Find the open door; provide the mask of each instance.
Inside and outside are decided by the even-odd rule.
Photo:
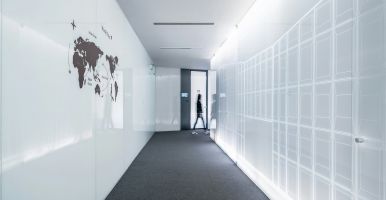
[[[207,89],[207,71],[193,71],[192,69],[191,74],[191,102],[190,119],[191,127],[189,128],[193,129],[196,121],[197,115],[196,104],[198,97],[198,95],[201,95],[201,99],[202,109],[203,113],[202,114],[204,120],[204,124],[201,120],[197,120],[196,129],[202,129],[207,127],[208,123],[208,114],[207,110],[208,106],[207,95],[208,94]]]
[[[201,128],[208,127],[208,118],[209,120],[208,113],[208,71],[204,70],[199,70],[181,69],[181,92],[180,96],[181,100],[181,130],[189,130],[193,129],[194,124],[196,120],[196,114],[197,116],[196,107],[197,98],[198,94],[201,94],[201,100],[203,112],[204,125],[200,119],[195,127],[199,129]]]

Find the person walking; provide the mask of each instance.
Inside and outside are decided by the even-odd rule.
[[[193,129],[194,131],[196,128],[196,127],[199,117],[202,121],[204,129],[206,129],[205,122],[203,117],[203,113],[201,99],[201,94],[198,94],[197,98],[196,107],[196,119]],[[198,134],[197,132],[193,131],[192,134]]]

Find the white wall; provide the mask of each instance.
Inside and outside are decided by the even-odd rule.
[[[301,10],[302,17],[285,34],[262,50],[251,51],[255,41],[264,38],[256,35],[254,40],[247,40],[243,36],[252,34],[257,28],[264,29],[265,26],[251,26],[252,22],[264,20],[248,16],[261,16],[270,17],[270,13],[275,13],[270,8],[281,7],[276,5],[286,5],[284,0],[269,1],[257,10],[251,9],[252,14],[248,14],[233,35],[223,46],[212,60],[212,67],[217,70],[219,81],[218,89],[219,97],[219,116],[218,127],[215,137],[217,143],[237,162],[241,169],[273,199],[340,200],[352,199],[375,200],[386,200],[385,144],[386,140],[385,123],[386,92],[385,51],[385,1],[381,0],[368,1],[356,0],[324,0],[307,10]],[[274,28],[281,29],[281,23],[272,23],[265,25],[270,29]],[[307,5],[309,1],[297,0],[295,5]],[[294,8],[289,6],[281,12],[292,13]],[[365,143],[356,143],[355,138],[363,138]],[[261,13],[253,13],[260,9]]]
[[[156,70],[156,131],[176,131],[180,130],[181,126],[180,119],[180,110],[181,102],[180,104],[181,80],[181,70],[176,68],[157,67]]]
[[[0,83],[2,83],[2,57],[3,53],[2,49],[3,45],[2,41],[3,25],[3,21],[2,0],[0,0],[0,78]],[[2,192],[2,171],[2,158],[1,160],[2,152],[2,140],[0,136],[0,198],[1,200]],[[2,100],[0,97],[0,112],[2,113]],[[0,130],[2,127],[2,120],[0,120]],[[0,93],[2,96],[2,87],[0,87]],[[1,117],[0,118],[2,118],[2,114]]]
[[[217,111],[217,93],[216,88],[217,90],[216,80],[217,82],[216,75],[216,71],[212,70],[209,70],[208,73],[208,128],[211,129],[216,129],[216,125],[217,115],[216,117]]]
[[[115,1],[109,0],[62,0],[58,1],[44,0],[27,1],[21,0],[3,0],[2,61],[2,134],[1,138],[2,152],[2,200],[16,199],[21,200],[67,199],[81,200],[104,199],[144,145],[152,135],[155,127],[154,120],[155,78],[153,72],[150,68],[151,60]],[[69,47],[79,35],[89,38],[102,48],[104,53],[118,56],[119,60],[117,71],[122,79],[120,90],[122,99],[114,103],[107,94],[102,98],[94,94],[93,87],[86,86],[80,90],[76,69],[71,66],[71,52]],[[111,41],[102,30],[102,25],[113,36]],[[74,31],[70,24],[74,19],[77,26]],[[98,38],[93,38],[89,31]]]

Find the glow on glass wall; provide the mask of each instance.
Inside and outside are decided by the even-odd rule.
[[[385,145],[386,138],[385,127],[386,86],[385,55],[385,1],[379,0],[368,1],[358,0],[323,0],[318,3],[281,37],[267,48],[246,60],[230,59],[236,57],[238,52],[233,50],[243,48],[234,37],[220,49],[212,61],[212,67],[217,70],[219,97],[219,108],[218,129],[216,133],[216,141],[267,194],[273,198],[277,192],[289,199],[319,200],[344,200],[349,199],[386,200]]]

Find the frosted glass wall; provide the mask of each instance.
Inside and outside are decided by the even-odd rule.
[[[243,48],[237,45],[237,37],[230,38],[231,45],[225,45],[222,50],[212,61],[212,67],[217,70],[219,81],[219,119],[215,140],[264,191],[274,199],[275,193],[279,193],[288,199],[317,200],[344,200],[348,199],[375,200],[386,200],[385,129],[386,98],[385,45],[385,0],[322,0],[271,46],[245,61],[235,60],[231,62],[222,62],[230,56],[224,48]]]

